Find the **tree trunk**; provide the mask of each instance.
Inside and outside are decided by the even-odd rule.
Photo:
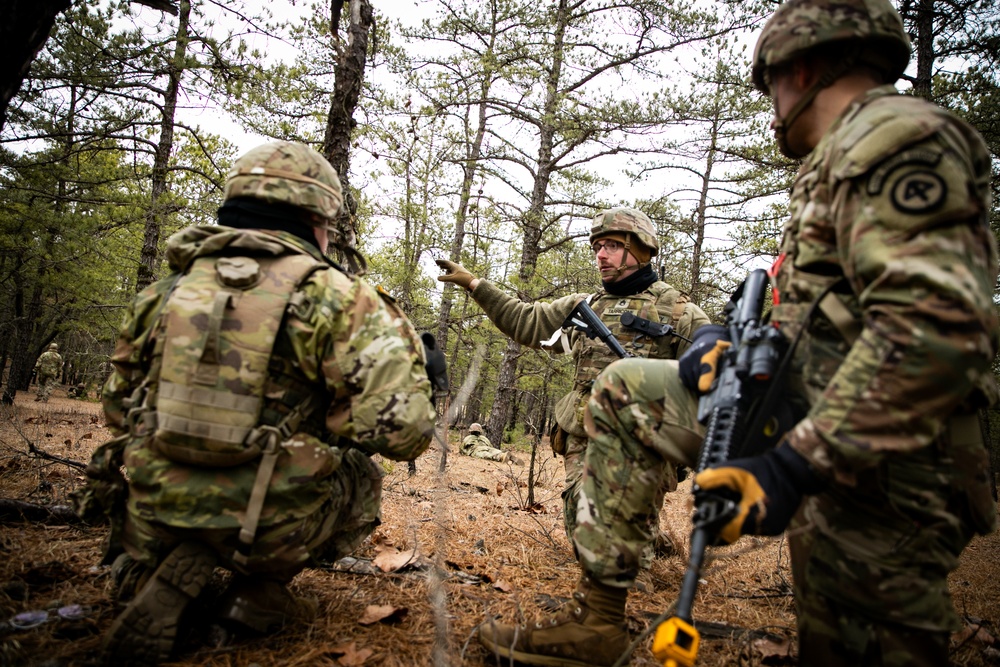
[[[934,28],[935,0],[919,0],[917,12],[916,61],[917,71],[913,86],[914,94],[924,99],[931,100],[931,88],[934,63],[935,59],[934,44]]]
[[[351,0],[347,3],[350,15],[346,48],[341,48],[338,52],[333,92],[331,97],[324,137],[322,152],[338,173],[344,194],[344,203],[335,225],[343,229],[355,229],[354,218],[357,211],[357,203],[349,188],[350,143],[352,132],[356,124],[353,117],[360,95],[366,65],[369,35],[372,29],[373,19],[372,7],[369,0]],[[337,15],[344,0],[331,0],[331,15]],[[346,259],[340,255],[339,260]]]
[[[189,38],[188,29],[191,7],[190,0],[180,0],[179,18],[174,53],[168,77],[168,83],[164,97],[160,136],[154,156],[150,201],[144,220],[144,235],[137,277],[136,291],[139,292],[155,280],[160,259],[159,242],[168,211],[161,200],[168,190],[168,173],[174,135],[174,125],[179,88],[185,69],[185,62]]]
[[[530,205],[524,217],[522,255],[518,278],[526,285],[533,275],[537,264],[539,243],[541,239],[547,189],[552,173],[555,130],[553,125],[559,103],[558,91],[563,61],[564,38],[569,16],[566,0],[559,0],[553,39],[553,53],[546,83],[546,97],[539,127],[539,147]],[[498,392],[489,421],[485,428],[487,436],[493,441],[498,442],[504,428],[510,420],[516,391],[517,365],[520,354],[520,346],[512,341],[506,347],[498,375]],[[530,295],[518,294],[523,299]]]
[[[57,15],[70,7],[72,0],[9,0],[4,3],[4,16],[0,24],[0,39],[4,45],[4,57],[0,59],[0,131],[4,127],[10,102],[18,92],[29,71],[32,62],[48,38],[54,24]]]

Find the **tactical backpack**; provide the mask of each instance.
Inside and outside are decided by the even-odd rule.
[[[257,473],[239,535],[239,544],[231,559],[240,566],[247,563],[282,442],[291,436],[316,407],[312,396],[298,404],[275,425],[260,424],[273,347],[287,310],[304,318],[313,306],[297,288],[315,271],[328,268],[327,264],[306,254],[294,253],[275,257],[211,256],[197,258],[164,298],[150,373],[134,394],[128,420],[131,437],[149,437],[153,448],[167,458],[181,464],[208,467],[233,467],[259,459]]]

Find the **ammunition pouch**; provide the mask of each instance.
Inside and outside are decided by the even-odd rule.
[[[557,423],[555,423],[550,432],[549,436],[550,442],[550,446],[554,455],[565,455],[567,444],[568,432]]]

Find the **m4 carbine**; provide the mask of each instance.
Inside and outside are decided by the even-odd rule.
[[[582,299],[575,307],[567,317],[563,325],[565,327],[575,327],[590,338],[599,338],[620,358],[627,358],[635,356],[625,350],[617,339],[591,307],[586,299]],[[636,330],[643,335],[653,338],[672,336],[691,342],[690,340],[677,333],[672,325],[649,321],[630,312],[621,314],[620,321],[623,326]]]
[[[709,391],[699,399],[698,419],[707,427],[695,473],[737,457],[757,454],[776,444],[788,423],[779,423],[774,415],[780,364],[787,348],[785,338],[774,325],[762,323],[764,299],[768,284],[767,273],[762,269],[750,273],[727,307],[726,325],[731,346],[722,353],[717,364],[717,373]],[[655,657],[664,662],[665,667],[691,667],[696,660],[700,636],[694,625],[692,609],[706,549],[713,542],[718,531],[735,516],[738,506],[733,500],[703,491],[695,484],[692,489],[695,501],[689,561],[673,616],[657,627],[652,650]]]

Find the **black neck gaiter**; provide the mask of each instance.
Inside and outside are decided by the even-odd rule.
[[[645,290],[658,279],[652,265],[648,264],[646,266],[625,278],[614,282],[602,281],[602,285],[607,293],[617,296],[627,296],[639,293]]]
[[[227,200],[217,211],[219,224],[240,229],[258,229],[288,232],[319,249],[312,227],[302,221],[302,211],[296,207],[282,204],[271,204],[252,198],[243,197]]]

